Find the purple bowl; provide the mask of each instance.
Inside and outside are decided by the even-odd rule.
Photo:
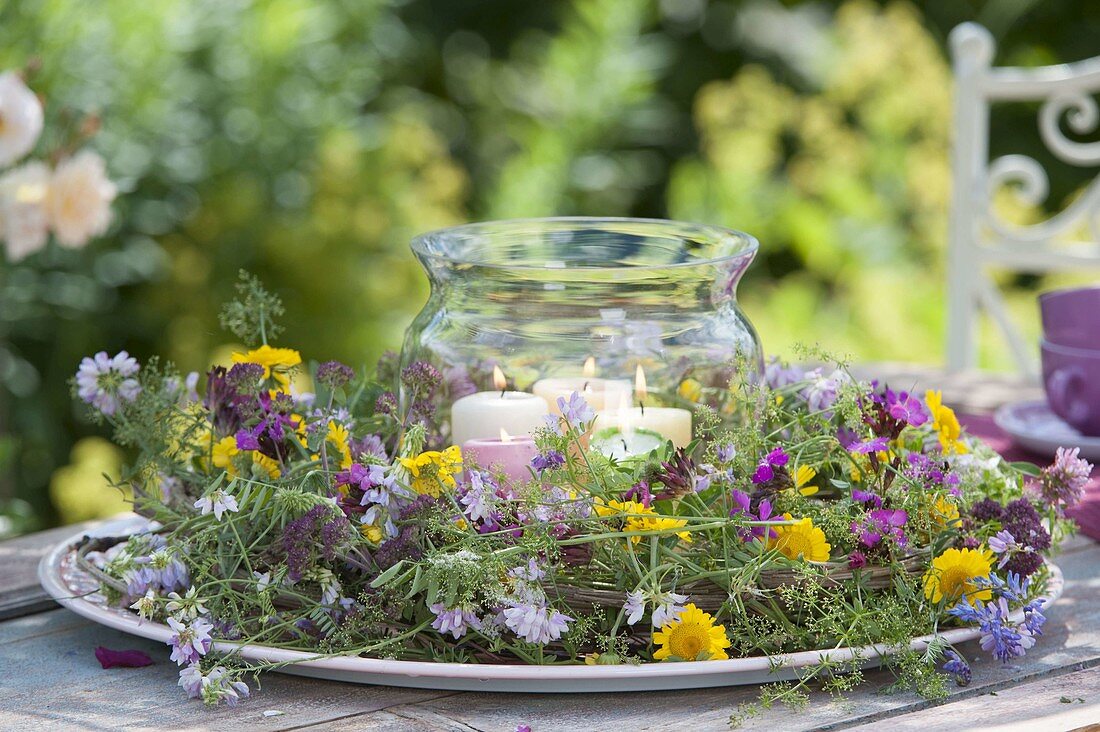
[[[1041,294],[1038,298],[1044,339],[1051,344],[1086,349],[1100,349],[1100,286],[1070,289],[1056,290]]]
[[[1051,410],[1069,424],[1088,436],[1100,436],[1100,349],[1091,350],[1061,346],[1041,339],[1042,372],[1044,387]]]

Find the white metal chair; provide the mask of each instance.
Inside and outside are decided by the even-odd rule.
[[[951,372],[976,367],[978,317],[986,311],[1006,337],[1017,365],[1028,376],[1036,375],[1035,345],[1026,343],[1010,318],[1002,298],[987,272],[991,266],[1007,270],[1035,273],[1100,267],[1100,177],[1095,177],[1075,201],[1043,222],[1027,225],[1010,224],[997,214],[992,204],[995,193],[1005,185],[1018,185],[1017,195],[1027,204],[1040,205],[1049,194],[1047,173],[1035,159],[1014,153],[989,161],[989,115],[991,103],[1006,101],[1041,101],[1037,124],[1042,142],[1056,158],[1071,165],[1085,167],[1100,166],[1100,142],[1080,142],[1069,139],[1060,127],[1064,117],[1067,128],[1082,136],[1100,131],[1100,109],[1094,96],[1100,91],[1100,57],[1075,63],[1033,68],[991,67],[995,46],[992,35],[982,26],[967,22],[952,30],[950,42],[955,78],[953,184],[948,266],[949,314],[946,364]],[[1089,242],[1065,241],[1083,226],[1087,227]]]

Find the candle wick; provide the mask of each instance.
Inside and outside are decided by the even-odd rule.
[[[639,401],[641,415],[644,419],[645,410],[644,401],[640,400]]]
[[[587,392],[589,389],[589,382],[585,381],[582,387],[582,392]]]
[[[506,385],[501,391],[500,398],[503,399],[505,395],[507,389]]]
[[[627,442],[626,442],[625,438],[621,438],[622,444],[623,444],[624,452],[629,452],[629,450]]]

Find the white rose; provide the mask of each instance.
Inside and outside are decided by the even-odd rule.
[[[9,261],[18,261],[44,247],[47,241],[47,220],[45,204],[50,182],[50,172],[46,165],[40,162],[31,162],[9,172],[0,178],[0,234],[3,238]]]
[[[117,193],[116,186],[106,177],[105,162],[98,154],[88,151],[83,151],[57,165],[50,186],[46,204],[49,223],[61,245],[70,248],[83,247],[91,237],[104,234],[111,220],[111,204]]]
[[[43,128],[43,110],[39,100],[18,75],[12,72],[0,73],[0,167],[5,167],[17,161],[33,149]]]

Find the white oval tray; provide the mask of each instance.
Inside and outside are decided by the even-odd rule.
[[[796,678],[801,670],[826,660],[840,664],[858,658],[863,668],[875,667],[896,650],[883,645],[816,650],[778,655],[698,662],[652,663],[637,665],[579,665],[557,666],[441,663],[379,659],[348,656],[320,658],[312,653],[230,642],[216,642],[213,650],[219,653],[239,653],[245,660],[291,663],[275,670],[285,673],[355,683],[450,690],[543,693],[610,692],[681,689],[758,684]],[[63,606],[95,622],[124,632],[166,643],[173,632],[164,624],[143,621],[127,610],[107,606],[94,578],[74,565],[74,544],[87,534],[94,536],[122,536],[148,528],[147,520],[134,516],[105,523],[88,532],[77,533],[59,543],[39,564],[39,578],[45,590]],[[976,627],[947,629],[939,634],[953,645],[980,637]],[[1063,575],[1053,564],[1046,606],[1059,599],[1063,589]],[[908,648],[923,652],[933,635],[914,638]],[[1018,610],[1012,618],[1019,620],[1022,614]]]

